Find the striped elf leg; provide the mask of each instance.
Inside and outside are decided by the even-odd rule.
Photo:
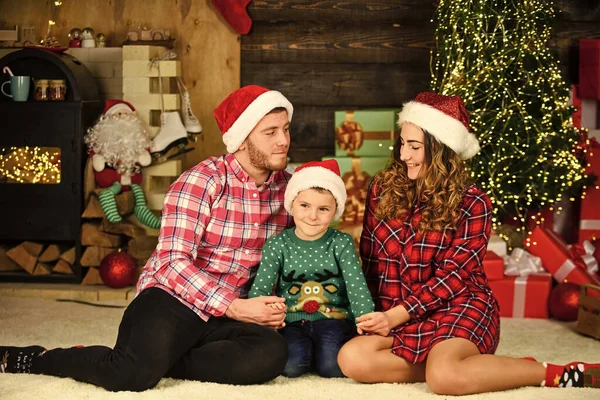
[[[112,186],[102,191],[99,195],[99,199],[101,207],[108,221],[112,223],[117,223],[122,221],[122,217],[118,213],[115,195],[120,193],[122,188],[121,184],[117,182],[113,182]]]
[[[135,202],[134,213],[137,218],[145,225],[151,228],[156,229],[160,228],[160,219],[148,209],[145,198],[143,190],[140,186],[136,184],[132,184],[131,186],[134,197]]]

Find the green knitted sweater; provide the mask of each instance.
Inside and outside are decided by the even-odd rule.
[[[275,285],[275,294],[286,299],[287,311],[286,322],[293,322],[302,320],[339,319],[352,319],[373,311],[374,305],[357,257],[352,237],[346,233],[330,228],[323,237],[313,241],[306,241],[298,238],[294,232],[295,228],[290,228],[267,240],[263,248],[262,259],[256,276],[249,293],[249,297],[267,296],[272,294]]]

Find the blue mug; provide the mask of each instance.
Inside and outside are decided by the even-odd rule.
[[[5,82],[1,85],[0,89],[5,96],[11,97],[15,101],[23,102],[27,101],[29,96],[30,86],[31,77],[27,76],[10,76],[10,80]],[[10,82],[10,94],[5,91],[4,86]]]

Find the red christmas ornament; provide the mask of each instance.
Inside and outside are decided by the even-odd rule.
[[[562,282],[551,291],[548,302],[549,312],[556,319],[562,321],[577,321],[580,292],[580,285],[570,282]]]
[[[105,256],[102,260],[99,267],[99,273],[101,278],[105,285],[111,288],[122,288],[133,284],[135,276],[136,268],[135,263],[131,257],[126,253],[122,252],[114,252]]]
[[[305,311],[307,313],[311,314],[317,311],[318,311],[320,305],[319,304],[316,300],[312,300],[305,302],[303,306],[303,311]]]

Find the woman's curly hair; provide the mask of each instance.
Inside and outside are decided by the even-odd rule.
[[[407,219],[411,214],[411,210],[419,201],[426,204],[418,227],[419,232],[430,231],[444,231],[449,228],[455,228],[460,216],[459,204],[462,200],[464,192],[469,183],[468,173],[463,162],[457,153],[439,141],[427,131],[423,130],[424,136],[425,161],[420,172],[420,177],[414,180],[408,179],[406,163],[400,160],[400,154],[402,143],[402,137],[398,138],[394,146],[392,157],[387,167],[376,175],[373,182],[379,189],[379,201],[375,210],[376,217],[380,219]]]

